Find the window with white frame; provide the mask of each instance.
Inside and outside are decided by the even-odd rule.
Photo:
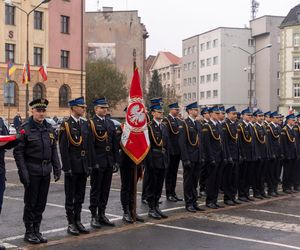
[[[195,100],[196,98],[196,93],[194,91],[192,94],[192,100]]]
[[[211,91],[206,91],[206,98],[211,98]]]
[[[214,56],[216,57],[213,57],[213,65],[217,65],[218,63],[218,56]]]
[[[202,43],[200,46],[200,51],[204,51],[205,47],[205,43]]]
[[[294,70],[300,70],[300,57],[294,57]]]
[[[191,93],[188,93],[188,100],[191,100]]]
[[[213,42],[213,48],[216,48],[218,45],[218,39],[214,39]]]
[[[200,93],[200,99],[204,99],[205,97],[205,92],[203,91],[201,92]]]
[[[187,55],[187,49],[186,48],[183,50],[183,54],[184,56]]]
[[[206,44],[206,48],[207,50],[211,48],[211,41],[208,41]]]
[[[188,94],[184,93],[184,100],[187,100],[187,95]]]
[[[214,83],[216,81],[218,81],[218,73],[214,73],[213,75],[213,79]]]
[[[207,66],[211,66],[211,58],[207,58],[206,60],[206,64]]]
[[[188,55],[191,54],[191,47],[189,47],[188,50]]]
[[[295,98],[299,98],[300,96],[300,83],[294,83],[294,87],[293,85],[294,89],[293,87],[294,91],[294,96]]]
[[[200,61],[200,66],[201,68],[205,67],[205,60],[204,59]]]
[[[280,71],[277,71],[277,79],[280,79]]]
[[[211,75],[209,74],[207,75],[206,76],[206,82],[211,82]]]
[[[197,62],[193,61],[193,67],[191,68],[195,69],[196,67],[196,63]]]
[[[200,77],[200,83],[204,83],[205,81],[205,77],[206,76],[202,75]]]
[[[300,34],[299,33],[295,33],[293,36],[294,46],[298,47],[299,45],[300,47]]]
[[[248,46],[250,47],[254,47],[255,43],[255,40],[253,39],[248,39]]]
[[[217,98],[218,96],[218,90],[213,90],[213,98]]]

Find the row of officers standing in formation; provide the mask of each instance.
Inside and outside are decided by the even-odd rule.
[[[91,227],[100,229],[102,225],[115,226],[105,215],[113,174],[120,169],[121,183],[121,201],[124,213],[122,218],[126,223],[145,220],[133,212],[135,177],[133,168],[137,167],[139,177],[143,175],[143,187],[142,202],[149,205],[149,217],[156,219],[168,218],[166,214],[160,210],[159,206],[164,182],[168,201],[175,202],[184,200],[177,196],[176,191],[177,174],[180,161],[183,167],[183,191],[186,210],[193,213],[204,210],[196,203],[200,195],[206,195],[206,207],[216,209],[224,207],[218,201],[219,193],[222,189],[224,204],[231,206],[250,201],[279,196],[278,187],[282,181],[283,192],[290,193],[300,191],[300,170],[299,166],[300,140],[300,126],[294,114],[286,116],[284,125],[282,116],[276,112],[264,113],[259,109],[254,112],[248,108],[242,111],[240,116],[234,106],[226,109],[222,107],[201,108],[201,117],[197,102],[186,105],[187,119],[178,119],[179,111],[178,103],[169,104],[169,115],[163,118],[162,98],[151,99],[148,120],[148,128],[150,143],[150,149],[143,163],[137,166],[132,161],[120,147],[120,140],[122,133],[122,126],[116,130],[113,122],[107,117],[108,103],[104,97],[93,101],[95,115],[91,120],[82,119],[86,106],[84,98],[80,97],[69,102],[71,116],[61,125],[58,142],[61,156],[62,168],[58,155],[57,143],[53,128],[45,120],[48,101],[44,99],[37,99],[30,103],[32,115],[20,128],[20,132],[17,140],[0,148],[0,212],[2,207],[5,178],[4,149],[12,147],[20,179],[25,188],[24,199],[25,204],[23,218],[26,230],[24,240],[33,244],[44,243],[48,241],[40,232],[41,217],[45,209],[52,171],[56,182],[60,179],[62,169],[64,173],[65,207],[68,224],[67,233],[74,235],[90,232],[81,222],[81,212],[85,197],[86,185],[89,175],[91,184],[90,195]],[[253,192],[253,197],[250,196],[250,188]]]

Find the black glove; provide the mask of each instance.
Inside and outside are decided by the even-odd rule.
[[[191,167],[191,161],[187,160],[182,162],[183,163],[183,167],[187,169],[190,169]]]
[[[234,164],[232,157],[229,157],[228,160],[228,165],[233,166]]]
[[[274,154],[272,154],[271,158],[272,160],[276,160],[276,155]]]
[[[64,172],[64,175],[67,176],[72,176],[72,170],[71,169],[69,170]]]
[[[113,173],[117,173],[119,169],[119,163],[115,163],[113,166]]]
[[[92,172],[92,168],[88,168],[86,173],[86,177],[89,177],[90,176]]]
[[[284,155],[282,153],[280,156],[280,160],[283,160],[284,159]]]
[[[239,156],[239,162],[240,164],[243,163],[244,159],[242,156]]]
[[[216,165],[216,161],[214,160],[210,162],[210,166],[215,167]]]
[[[225,158],[224,157],[223,161],[226,166],[228,164],[228,160]]]
[[[25,172],[23,172],[19,171],[19,178],[21,183],[23,184],[24,188],[28,188],[30,184],[30,180],[29,175],[27,171]]]
[[[54,180],[55,182],[59,181],[61,174],[54,174]]]

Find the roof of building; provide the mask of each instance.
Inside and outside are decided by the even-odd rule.
[[[300,25],[300,4],[298,4],[298,5],[291,9],[290,11],[283,21],[280,26],[280,28],[285,28],[283,27],[289,26]]]
[[[181,58],[180,58],[172,53],[170,52],[159,52],[165,55],[171,63],[172,64],[180,64],[181,62]]]
[[[149,55],[146,60],[145,70],[146,72],[150,71],[152,65],[156,57],[157,56]]]

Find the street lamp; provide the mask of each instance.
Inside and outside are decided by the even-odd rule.
[[[26,62],[28,66],[29,60],[29,17],[31,13],[32,13],[43,4],[49,3],[52,0],[44,0],[42,1],[35,7],[28,12],[13,3],[12,0],[5,0],[5,3],[18,9],[24,13],[25,13],[27,18],[26,21],[27,32],[26,41]],[[27,83],[26,86],[26,93],[25,106],[26,118],[30,117],[29,116],[29,109],[28,105],[29,101],[29,87]]]
[[[232,44],[232,47],[235,48],[239,49],[244,52],[250,55],[250,79],[249,102],[249,108],[252,108],[252,89],[253,73],[253,59],[256,54],[265,49],[273,47],[272,46],[272,44],[269,44],[262,48],[252,53],[240,47],[236,44]]]

